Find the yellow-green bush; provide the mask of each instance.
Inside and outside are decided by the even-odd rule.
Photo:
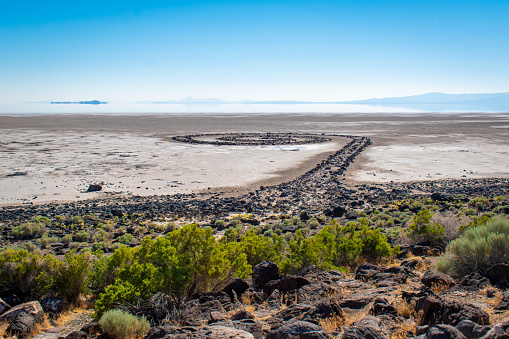
[[[100,318],[99,323],[103,331],[107,333],[110,336],[117,339],[130,338],[142,338],[147,334],[150,328],[149,323],[144,316],[140,318],[121,310],[115,309],[107,312]]]
[[[447,245],[446,252],[437,264],[437,269],[455,276],[462,276],[474,272],[485,274],[488,269],[495,264],[500,263],[506,263],[509,258],[509,219],[506,217],[494,217],[487,224],[468,229],[457,239],[451,242]]]

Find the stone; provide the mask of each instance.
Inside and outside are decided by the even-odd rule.
[[[33,316],[35,321],[38,323],[42,323],[44,320],[44,312],[41,305],[38,301],[32,301],[30,302],[24,303],[13,307],[6,312],[0,316],[0,320],[8,322],[12,321],[16,317],[19,312],[25,312]]]
[[[502,300],[500,302],[495,308],[495,310],[509,310],[509,290],[505,290],[507,291],[504,291]]]
[[[268,333],[266,339],[329,339],[333,337],[325,331],[321,326],[307,322],[303,321],[295,321],[275,329]]]
[[[437,297],[427,296],[416,300],[415,309],[416,312],[422,312],[422,316],[421,320],[422,324],[427,324],[431,326],[438,324],[455,325],[459,324],[463,320],[469,320],[481,325],[489,323],[489,316],[485,311],[478,307],[473,305],[459,302],[448,301],[444,301]]]
[[[245,320],[224,321],[214,324],[214,326],[222,326],[234,328],[248,332],[252,334],[255,339],[265,339],[267,332],[263,328],[262,324],[258,322],[251,319],[243,319]]]
[[[288,277],[278,280],[269,281],[264,287],[263,290],[264,296],[268,297],[272,292],[272,291],[276,289],[283,293],[291,291],[302,287],[311,283],[308,280],[302,277],[298,276],[296,277]]]
[[[40,304],[44,311],[46,313],[54,317],[55,317],[59,314],[60,314],[63,308],[63,300],[59,298],[46,298],[42,300],[41,300]]]
[[[463,335],[469,339],[476,339],[480,338],[486,334],[491,328],[491,327],[486,325],[484,326],[479,325],[469,320],[463,320],[455,326]]]
[[[236,296],[240,297],[249,287],[248,283],[241,279],[237,278],[236,278],[223,288],[222,292],[223,291],[228,294],[228,295],[233,303]]]
[[[379,319],[373,316],[368,315],[363,317],[357,321],[354,325],[345,329],[341,337],[343,339],[387,339],[389,338],[383,329],[381,328]]]
[[[276,264],[268,261],[264,261],[253,268],[252,276],[252,280],[253,288],[257,290],[262,290],[269,281],[276,280],[280,278],[279,273],[279,269]]]
[[[398,315],[398,313],[395,307],[391,305],[389,301],[382,297],[378,297],[380,298],[376,298],[371,308],[369,313],[374,316],[388,314],[396,316]]]
[[[240,310],[231,317],[230,320],[239,320],[250,319],[254,319],[255,317],[249,312],[245,310]]]
[[[505,288],[509,287],[509,264],[508,264],[500,263],[502,264],[497,264],[488,269],[486,276],[490,281],[493,286],[499,286],[503,288]]]
[[[5,332],[10,334],[11,336],[14,335],[18,337],[18,339],[24,339],[29,337],[33,330],[35,325],[35,319],[33,315],[22,310],[17,312],[7,328]]]
[[[467,339],[459,330],[454,327],[449,325],[440,324],[430,328],[425,335],[424,339]]]
[[[225,320],[223,313],[215,311],[211,312],[210,311],[208,323],[210,324],[216,322]]]
[[[1,315],[7,311],[12,307],[2,299],[0,297],[0,315]]]
[[[73,331],[64,338],[67,339],[88,339],[88,335],[86,332],[80,331]]]
[[[433,270],[429,270],[424,273],[424,274],[421,280],[421,283],[427,287],[430,288],[434,286],[444,286],[448,288],[452,286],[454,283],[454,279],[450,276],[444,273]]]
[[[94,192],[101,191],[102,189],[102,185],[96,184],[90,184],[87,190],[87,192]]]
[[[376,274],[381,272],[381,271],[385,268],[374,264],[363,262],[358,268],[356,272],[355,279],[363,281],[368,281]]]

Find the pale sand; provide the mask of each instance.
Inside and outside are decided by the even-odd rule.
[[[116,193],[143,195],[185,193],[211,189],[215,191],[244,191],[264,185],[275,184],[298,177],[344,145],[349,139],[339,139],[332,143],[307,145],[287,148],[265,147],[195,145],[172,142],[171,136],[196,133],[243,132],[322,132],[369,136],[375,144],[364,152],[346,174],[346,179],[353,182],[374,181],[378,182],[420,180],[446,178],[509,177],[509,114],[302,114],[192,115],[160,114],[156,115],[0,115],[0,204],[31,202],[64,201],[93,198]],[[82,193],[90,183],[105,182],[104,193]],[[22,176],[7,176],[16,172],[28,172]]]

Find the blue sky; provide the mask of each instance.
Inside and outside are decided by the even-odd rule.
[[[200,98],[214,97],[231,100],[349,100],[379,97],[410,95],[437,91],[450,93],[509,92],[509,0],[461,1],[408,0],[366,1],[158,1],[154,0],[136,1],[48,1],[3,1],[0,5],[0,103],[51,100],[85,100],[96,99],[115,102],[180,99],[189,96]]]

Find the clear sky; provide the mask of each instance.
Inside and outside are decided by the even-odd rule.
[[[463,93],[509,92],[509,0],[452,0],[316,1],[162,1],[154,0],[132,1],[95,0],[79,1],[21,1],[2,1],[0,5],[0,103],[13,102],[55,100],[97,100],[124,102],[143,100],[169,100],[187,97],[206,98],[270,100],[346,100],[419,94],[429,92]]]

